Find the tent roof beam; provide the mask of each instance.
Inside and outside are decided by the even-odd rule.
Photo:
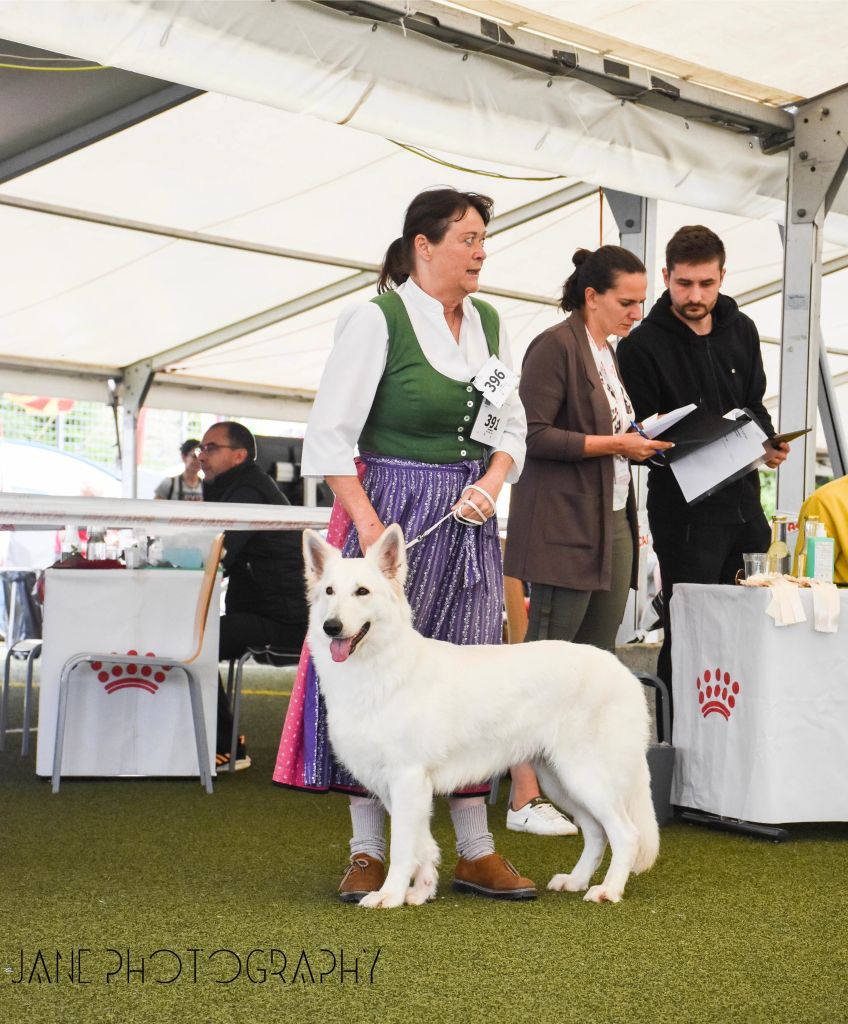
[[[497,57],[555,78],[566,76],[584,81],[618,97],[624,102],[634,102],[692,120],[702,121],[732,132],[756,136],[765,152],[774,152],[792,145],[794,122],[792,115],[784,110],[658,72],[573,45],[548,39],[523,29],[510,26],[509,32],[501,25],[482,16],[442,6],[425,0],[415,0],[414,6],[404,0],[313,0],[337,13],[344,13],[372,21],[375,25],[390,24],[457,48]]]
[[[164,87],[126,105],[55,136],[28,149],[0,161],[0,184],[13,179],[163,112],[202,94],[201,90],[180,85],[163,83]]]

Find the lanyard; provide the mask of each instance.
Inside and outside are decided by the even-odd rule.
[[[405,545],[407,550],[414,546],[452,517],[464,525],[476,527],[482,526],[486,519],[485,515],[476,503],[469,498],[465,498],[459,507],[451,510],[434,524]],[[463,490],[474,490],[484,495],[491,505],[494,516],[495,502],[491,495],[484,489],[476,484],[467,484]],[[461,510],[464,505],[469,505],[481,518],[481,522],[464,516]]]

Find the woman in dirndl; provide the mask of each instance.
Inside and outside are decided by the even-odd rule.
[[[306,432],[302,468],[303,476],[324,476],[336,496],[327,538],[347,557],[360,556],[393,521],[400,524],[409,543],[456,508],[469,523],[450,517],[410,549],[407,590],[415,627],[422,635],[460,644],[499,644],[502,630],[502,563],[495,503],[504,483],[517,480],[524,460],[526,421],[516,390],[500,408],[503,431],[489,446],[474,438],[482,397],[471,381],[493,354],[509,367],[510,357],[496,310],[471,295],[477,291],[492,203],[489,197],[442,188],[419,193],[406,212],[403,233],[387,250],[376,298],[343,310]],[[351,856],[339,890],[342,901],[355,902],[383,885],[385,874],[384,809],[333,758],[314,668],[306,650],[302,656],[284,727],[273,780],[280,784],[311,791],[337,790],[349,793],[352,824]],[[497,853],[488,830],[485,799],[489,784],[484,783],[449,797],[459,859],[453,880],[457,889],[498,898],[531,899],[536,886]]]

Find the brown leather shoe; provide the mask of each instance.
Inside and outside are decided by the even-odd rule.
[[[511,900],[528,900],[536,898],[537,890],[531,879],[519,875],[515,867],[504,857],[496,852],[474,860],[460,859],[455,867],[453,888],[460,891],[484,895],[492,898]]]
[[[358,853],[351,856],[349,864],[344,874],[339,887],[339,898],[345,902],[358,903],[367,893],[380,889],[384,883],[386,871],[384,862],[370,855],[363,853]]]

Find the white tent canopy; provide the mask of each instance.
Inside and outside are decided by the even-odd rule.
[[[399,25],[343,13],[362,4],[224,2],[209,4],[56,1],[44,3],[0,2],[0,34],[21,47],[0,73],[0,89],[28,87],[35,103],[47,73],[22,67],[57,67],[28,47],[106,65],[206,92],[145,119],[13,175],[0,186],[3,291],[0,295],[0,368],[4,390],[105,398],[108,378],[129,380],[127,366],[155,370],[147,404],[294,419],[305,417],[332,339],[332,324],[343,303],[373,294],[374,272],[411,196],[422,187],[444,183],[492,194],[497,210],[482,284],[508,324],[518,359],[533,336],[557,318],[556,300],[574,247],[618,240],[618,227],[593,185],[658,199],[656,235],[661,244],[681,223],[706,222],[724,237],[728,250],[728,293],[748,297],[771,293],[745,306],[763,335],[771,398],[777,396],[780,324],[784,196],[792,118],[780,106],[842,84],[845,64],[836,45],[848,29],[848,6],[839,2],[740,2],[697,5],[661,2],[394,3],[408,19]],[[825,223],[822,323],[835,383],[848,382],[848,322],[839,296],[848,272],[848,202],[839,194]],[[423,35],[412,27],[419,11],[439,22],[439,32],[458,31],[472,21],[523,50],[523,64]],[[704,102],[718,98],[723,116],[704,114]],[[554,53],[564,73],[547,73]]]

